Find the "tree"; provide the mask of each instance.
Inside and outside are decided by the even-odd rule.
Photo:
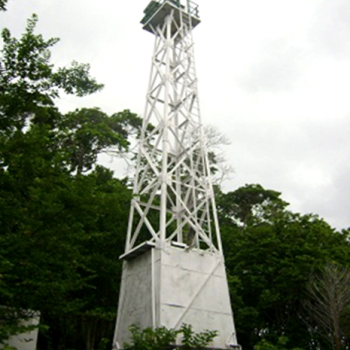
[[[0,11],[6,11],[6,5],[8,1],[9,0],[0,0]]]
[[[262,222],[267,221],[272,217],[276,218],[277,212],[282,212],[288,204],[280,198],[281,193],[276,191],[264,189],[261,185],[255,184],[250,184],[239,188],[235,191],[224,194],[218,191],[218,210],[221,216],[224,221],[229,221],[235,224],[242,225],[242,227],[246,227],[249,223],[254,224],[262,223]]]
[[[85,339],[86,349],[97,347],[103,336],[109,337],[116,313],[116,300],[119,288],[120,263],[117,256],[121,255],[127,220],[127,210],[130,200],[130,193],[125,181],[114,180],[111,172],[95,164],[99,153],[114,146],[116,151],[123,152],[129,147],[128,136],[140,124],[140,119],[128,110],[109,117],[98,109],[84,109],[62,115],[55,106],[55,101],[62,92],[82,96],[99,90],[103,87],[89,76],[89,67],[74,62],[70,67],[57,69],[50,63],[50,49],[58,39],[45,40],[34,32],[37,17],[33,16],[20,40],[14,39],[6,28],[2,33],[4,43],[0,58],[0,284],[1,325],[0,344],[10,335],[19,333],[18,320],[31,316],[23,310],[36,310],[41,312],[41,325],[49,327],[41,333],[40,343],[43,348],[82,348],[80,340]]]
[[[233,171],[233,167],[229,164],[225,158],[225,153],[222,149],[223,146],[228,146],[231,142],[216,126],[208,125],[204,127],[204,132],[206,143],[206,150],[207,148],[211,172],[213,179],[213,183],[219,186],[232,175]]]
[[[253,185],[236,190],[241,195],[226,197],[223,193],[218,199],[220,216],[223,217],[221,229],[231,296],[237,329],[237,338],[244,349],[251,349],[263,339],[275,345],[281,336],[289,337],[288,348],[296,348],[313,349],[312,336],[302,319],[306,317],[302,300],[305,295],[309,274],[330,260],[345,264],[349,264],[349,244],[347,236],[331,228],[326,222],[315,215],[302,215],[290,212],[285,209],[285,203],[276,192],[268,190],[264,193],[261,186]],[[251,192],[256,187],[259,195]],[[245,222],[244,230],[238,223]],[[259,206],[257,211],[255,205]]]
[[[116,155],[127,151],[130,144],[128,140],[130,134],[141,128],[141,119],[134,114],[127,110],[108,116],[97,108],[89,109],[84,108],[67,114],[61,118],[58,126],[61,139],[61,147],[66,150],[67,154],[65,156],[68,162],[67,166],[71,172],[76,172],[78,175],[91,170],[96,163],[98,155],[105,151]]]
[[[336,350],[345,349],[349,344],[350,339],[346,335],[350,326],[350,269],[332,263],[327,263],[318,274],[313,274],[307,286],[307,290],[309,297],[305,302],[305,306],[309,313],[312,322],[309,322],[309,326],[331,343]]]
[[[50,48],[58,42],[58,38],[52,38],[45,41],[41,35],[35,35],[34,30],[38,18],[34,15],[28,21],[26,29],[20,40],[12,37],[8,29],[3,29],[2,34],[4,45],[1,51],[0,64],[0,129],[2,138],[11,136],[16,131],[21,131],[30,122],[36,124],[48,123],[53,126],[59,116],[54,105],[54,99],[58,97],[61,92],[83,96],[100,90],[103,86],[89,76],[89,65],[73,62],[69,68],[65,67],[55,70],[50,61]]]
[[[95,170],[87,175],[76,176],[72,177],[61,219],[53,225],[52,229],[64,222],[70,230],[71,241],[70,246],[76,252],[73,258],[79,265],[75,271],[79,273],[76,280],[80,281],[77,289],[71,289],[65,297],[64,304],[55,309],[45,308],[42,313],[42,322],[50,326],[49,330],[42,334],[39,340],[41,347],[46,347],[51,343],[52,348],[94,349],[98,347],[105,337],[110,343],[113,334],[117,305],[122,266],[119,256],[123,253],[125,232],[127,227],[129,205],[131,198],[131,192],[126,186],[126,181],[114,179],[112,172],[98,165]],[[70,258],[66,263],[71,266]]]

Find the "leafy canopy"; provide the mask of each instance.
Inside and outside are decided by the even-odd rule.
[[[40,311],[41,316],[42,338],[60,348],[75,348],[84,341],[85,349],[92,349],[101,342],[103,337],[108,337],[116,312],[115,298],[119,290],[121,264],[118,257],[121,253],[131,194],[124,181],[114,179],[111,171],[96,165],[98,153],[113,147],[116,153],[127,150],[129,144],[128,137],[140,125],[140,119],[128,110],[109,117],[98,109],[82,109],[62,116],[54,103],[62,92],[82,96],[100,90],[103,86],[90,77],[88,65],[74,62],[68,67],[55,69],[50,60],[50,49],[59,39],[45,40],[42,36],[34,33],[37,20],[35,14],[28,22],[25,33],[18,40],[6,29],[2,30],[3,46],[0,52],[0,265],[0,306],[0,343],[4,342],[9,336],[24,331],[18,320],[30,318],[30,310]]]
[[[61,92],[82,96],[93,93],[102,89],[103,85],[98,83],[89,76],[89,64],[80,64],[74,61],[71,66],[57,69],[50,63],[50,48],[58,42],[57,37],[46,40],[39,34],[33,34],[37,21],[37,16],[33,15],[28,21],[25,32],[19,40],[13,37],[8,29],[4,29],[1,34],[4,44],[0,54],[0,129],[1,133],[24,129],[30,119],[37,118],[38,113],[44,118],[45,107],[54,107],[54,99],[58,97]]]

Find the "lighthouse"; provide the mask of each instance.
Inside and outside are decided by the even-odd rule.
[[[146,8],[141,22],[145,31],[154,36],[154,46],[142,128],[138,149],[125,250],[121,257],[124,261],[116,327],[113,346],[120,348],[130,340],[129,329],[130,325],[137,325],[141,328],[164,326],[168,328],[179,329],[182,324],[190,324],[197,333],[206,330],[218,331],[218,335],[210,346],[214,348],[240,348],[237,342],[229,294],[214,194],[200,110],[194,52],[193,31],[200,23],[199,6],[189,0],[184,5],[178,0],[151,1]]]

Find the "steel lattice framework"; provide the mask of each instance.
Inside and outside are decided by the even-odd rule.
[[[188,0],[185,8],[179,0],[151,0],[144,12],[143,28],[155,35],[155,39],[150,78],[139,146],[125,253],[121,258],[124,259],[116,325],[113,343],[114,349],[120,349],[123,344],[130,341],[129,326],[136,325],[143,329],[149,327],[155,328],[163,326],[172,329],[179,329],[183,323],[192,325],[195,332],[200,332],[206,329],[218,330],[218,334],[211,344],[214,349],[241,349],[237,342],[229,294],[209,164],[199,105],[192,33],[193,28],[199,23],[198,7]],[[182,345],[180,337],[175,344]]]
[[[151,23],[145,29],[155,34],[155,40],[151,71],[137,161],[137,165],[129,221],[125,254],[127,254],[145,241],[151,242],[161,248],[167,242],[174,242],[189,248],[208,249],[222,253],[222,249],[213,190],[199,104],[192,32],[194,25],[190,6],[187,12],[170,4],[174,1],[168,1],[168,13],[158,26]]]

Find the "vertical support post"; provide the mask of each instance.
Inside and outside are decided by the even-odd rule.
[[[160,223],[160,243],[164,244],[166,237],[166,226],[167,204],[168,188],[167,190],[168,174],[168,164],[169,142],[169,129],[169,97],[170,91],[171,67],[171,52],[172,42],[171,35],[172,17],[171,13],[166,19],[166,56],[165,60],[166,68],[164,80],[164,97],[163,120],[160,122],[163,123],[162,159],[161,186],[161,200]]]

